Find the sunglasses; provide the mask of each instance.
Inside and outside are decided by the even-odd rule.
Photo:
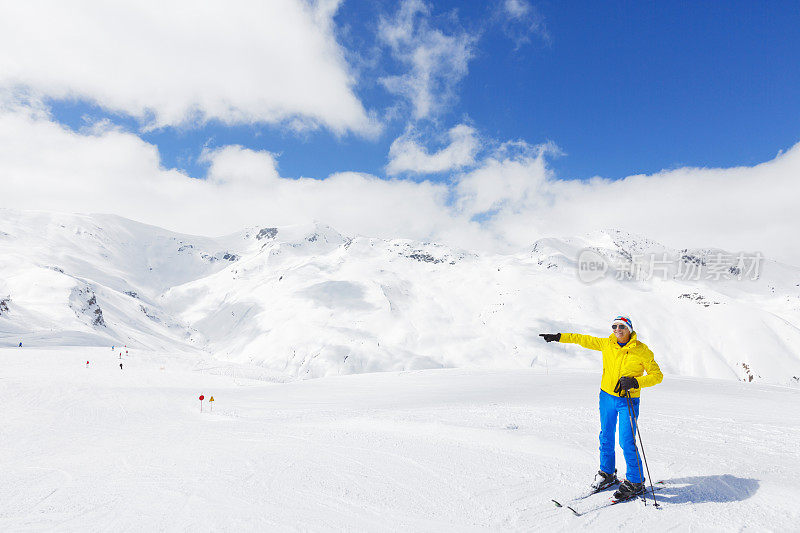
[[[612,330],[616,330],[618,328],[623,330],[628,328],[624,325],[620,324],[614,324],[610,327],[612,327]]]

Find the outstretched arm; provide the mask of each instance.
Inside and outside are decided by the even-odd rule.
[[[604,343],[608,340],[605,338],[587,335],[572,333],[561,333],[560,342],[565,343],[572,343],[577,344],[585,348],[599,351],[603,349]]]

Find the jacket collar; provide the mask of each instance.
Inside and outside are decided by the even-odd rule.
[[[637,335],[635,331],[632,333],[628,343],[625,344],[624,348],[629,348],[633,346],[638,343],[636,335]],[[610,340],[619,347],[618,342],[614,333],[611,333],[609,337]]]

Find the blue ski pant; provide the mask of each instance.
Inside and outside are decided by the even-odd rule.
[[[599,438],[600,446],[600,469],[604,472],[612,474],[615,470],[615,435],[619,418],[619,443],[624,455],[626,466],[626,479],[632,482],[639,483],[643,482],[643,478],[640,465],[641,464],[634,438],[634,431],[630,420],[627,399],[611,395],[601,390],[599,398],[599,403],[601,430]],[[640,398],[630,398],[635,420],[638,418]]]

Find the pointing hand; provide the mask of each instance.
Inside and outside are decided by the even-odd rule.
[[[560,341],[561,335],[561,333],[558,333],[554,334],[539,334],[539,336],[543,337],[544,340],[549,343],[550,342],[556,341],[556,342]]]

